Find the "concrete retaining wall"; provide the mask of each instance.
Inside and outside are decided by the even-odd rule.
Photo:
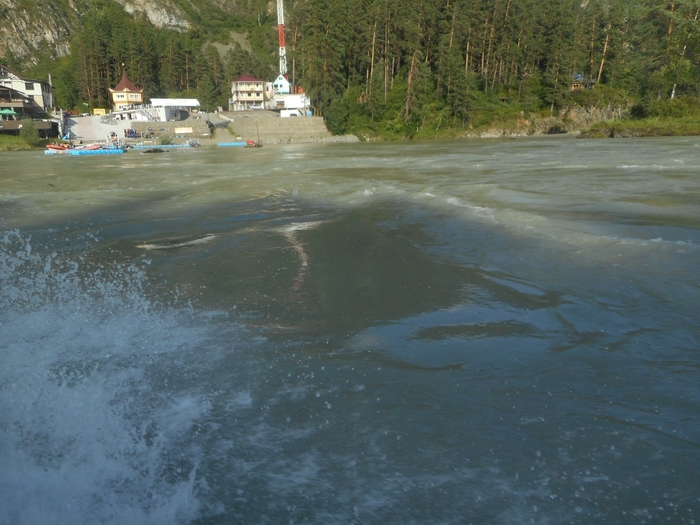
[[[230,140],[240,137],[244,140],[259,140],[264,144],[298,143],[313,142],[341,142],[356,141],[356,137],[334,137],[327,129],[322,117],[297,117],[281,118],[277,112],[267,111],[246,111],[244,112],[226,112],[218,116],[229,121],[229,128],[234,132],[226,137],[227,132],[223,130],[217,133],[217,140]]]
[[[129,127],[143,133],[150,129],[153,131],[156,138],[166,135],[174,140],[191,138],[200,139],[210,137],[210,132],[206,117],[203,116],[199,118],[195,117],[191,117],[183,121],[169,122],[137,122],[131,121],[123,127]],[[192,128],[192,133],[176,133],[176,128]],[[124,129],[120,128],[117,130],[122,138]]]

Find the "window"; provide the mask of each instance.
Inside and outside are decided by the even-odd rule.
[[[34,83],[28,82],[26,83],[25,84],[25,89],[28,91],[33,91],[34,89]]]
[[[124,99],[125,97],[125,95],[123,94],[117,94],[116,97],[118,99]]]

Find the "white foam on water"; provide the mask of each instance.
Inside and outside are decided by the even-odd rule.
[[[324,221],[294,222],[279,228],[277,230],[283,233],[312,230],[316,229],[329,221],[322,220]]]
[[[484,206],[478,206],[464,202],[460,199],[456,197],[447,197],[446,202],[451,205],[469,210],[474,216],[488,219],[495,222],[494,214],[494,210],[488,207]]]
[[[675,165],[653,164],[626,164],[615,166],[619,169],[625,169],[623,170],[632,169],[659,170],[664,171],[662,170],[679,169],[680,166],[684,169],[691,168],[697,168],[697,166],[686,166],[684,161],[680,159],[671,159],[676,163]]]
[[[213,234],[208,234],[198,238],[186,241],[180,241],[139,244],[135,247],[147,250],[161,250],[174,249],[191,246],[194,246],[208,243],[217,237]]]
[[[189,430],[209,406],[191,393],[156,387],[155,380],[164,364],[179,360],[183,351],[199,347],[206,336],[202,329],[187,326],[183,311],[157,307],[144,297],[145,277],[136,265],[89,268],[82,259],[36,253],[29,239],[16,232],[7,232],[0,240],[0,460],[0,524],[155,524],[172,525],[192,522],[205,510],[200,498],[207,490],[206,480],[197,472],[198,453],[186,444]]]

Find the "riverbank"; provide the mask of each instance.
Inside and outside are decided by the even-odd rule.
[[[675,118],[621,119],[596,122],[589,126],[562,117],[547,117],[535,119],[523,119],[493,123],[477,129],[461,130],[448,129],[441,132],[437,130],[430,132],[417,133],[412,139],[429,140],[470,138],[507,138],[530,137],[548,135],[566,135],[592,139],[603,138],[630,138],[680,136],[700,136],[700,117]],[[362,140],[371,141],[388,141],[405,139],[408,137],[366,136]]]
[[[660,118],[628,119],[600,122],[581,132],[580,138],[625,138],[648,137],[679,136],[695,136],[700,135],[700,117],[687,117],[685,118]]]
[[[134,129],[146,136],[155,145],[164,140],[176,142],[191,139],[199,140],[202,145],[215,145],[220,142],[229,142],[233,140],[255,140],[267,145],[290,143],[345,142],[356,142],[360,140],[353,135],[335,136],[327,130],[323,117],[308,117],[280,118],[279,113],[271,111],[242,111],[238,112],[210,113],[197,113],[184,120],[175,122],[148,122],[124,121],[113,123],[102,123],[99,117],[74,117],[69,120],[68,125],[72,140],[97,140],[104,141],[114,131],[120,138],[124,136],[124,130],[128,128]]]
[[[464,138],[512,138],[548,135],[567,135],[582,138],[622,138],[676,136],[700,136],[700,117],[670,118],[622,119],[596,121],[610,111],[598,113],[589,110],[584,113],[570,111],[561,116],[521,118],[516,120],[497,122],[474,129],[424,130],[411,138],[423,140],[455,139]],[[196,138],[204,146],[215,146],[219,142],[235,140],[260,140],[265,145],[300,143],[319,143],[404,140],[408,138],[392,134],[356,136],[351,134],[339,136],[329,134],[320,117],[305,117],[286,119],[273,118],[266,112],[258,111],[211,117],[213,126],[209,127],[206,120],[197,121],[209,131],[213,127],[213,134],[198,133]],[[0,134],[0,151],[19,151],[37,149],[44,149],[46,140],[37,146],[28,145],[21,137]],[[89,134],[78,133],[76,139],[87,140]],[[180,140],[177,135],[164,133],[170,139]],[[155,136],[152,142],[155,146],[163,137]],[[133,123],[137,129],[140,123]],[[81,130],[76,125],[73,130]]]
[[[6,135],[0,134],[0,151],[20,151],[36,149],[43,149],[45,146],[45,141],[42,141],[40,146],[34,146],[29,144],[24,140],[20,137],[12,135]]]
[[[374,126],[352,130],[361,140],[372,141],[385,141],[415,139],[423,140],[442,139],[527,137],[564,134],[577,135],[599,122],[616,120],[623,117],[625,111],[620,105],[608,104],[600,106],[595,105],[586,107],[576,105],[565,108],[557,113],[528,113],[523,111],[510,117],[498,118],[478,124],[466,123],[462,126],[455,126],[452,120],[446,122],[440,119],[434,122],[424,121],[420,125],[410,129],[401,122],[388,123],[383,125],[379,122]]]

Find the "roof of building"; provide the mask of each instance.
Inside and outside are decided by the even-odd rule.
[[[201,105],[197,99],[169,98],[151,98],[151,105],[155,107],[198,107]]]
[[[122,77],[121,81],[118,83],[116,87],[112,89],[110,87],[110,92],[118,92],[127,91],[139,93],[143,92],[143,88],[138,88],[129,80],[127,76],[126,71],[124,71]]]
[[[0,68],[3,69],[17,77],[21,79],[24,78],[10,68],[6,66],[2,65],[0,65]]]
[[[247,76],[243,75],[238,78],[239,79],[234,80],[234,83],[243,82],[263,82],[262,80]]]
[[[16,99],[30,99],[22,92],[4,85],[0,85],[0,98],[6,98],[8,97]]]
[[[5,70],[19,79],[19,80],[27,82],[42,83],[42,84],[51,85],[44,81],[26,78],[19,74],[15,71],[8,67],[0,64],[0,69],[4,69]]]

